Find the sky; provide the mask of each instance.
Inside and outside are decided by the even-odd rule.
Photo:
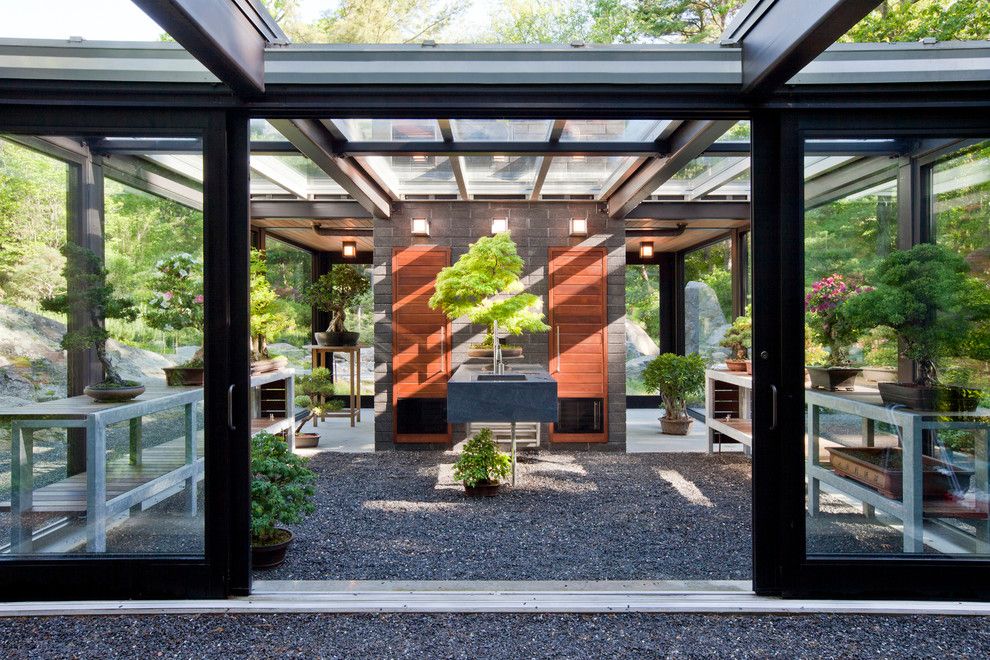
[[[90,40],[157,41],[163,31],[130,0],[0,0],[0,16],[5,17],[0,23],[0,38],[27,38],[66,39],[77,36]],[[317,19],[325,10],[334,8],[337,3],[333,0],[301,0],[302,17],[308,21]],[[489,0],[471,0],[473,6],[465,20],[470,23],[483,21]]]

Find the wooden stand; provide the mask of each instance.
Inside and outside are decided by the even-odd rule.
[[[718,442],[720,450],[722,442],[716,437],[716,433],[741,443],[744,447],[745,453],[749,454],[752,446],[752,422],[750,418],[750,406],[752,387],[752,376],[745,373],[710,368],[706,373],[706,424],[708,428],[708,453],[712,453],[714,444]]]
[[[361,350],[371,347],[359,344],[350,346],[332,346],[310,345],[304,346],[311,351],[312,368],[322,367],[329,369],[333,374],[333,353],[344,353],[348,355],[350,371],[349,378],[348,406],[340,411],[328,413],[326,412],[317,419],[313,420],[314,427],[318,425],[318,421],[325,421],[326,417],[350,417],[350,426],[355,426],[355,421],[361,422],[360,378]],[[322,407],[325,402],[324,397],[320,396],[320,403]]]

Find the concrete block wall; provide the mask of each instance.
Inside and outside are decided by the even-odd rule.
[[[547,272],[549,247],[581,245],[608,248],[607,296],[609,401],[608,408],[609,440],[608,444],[558,445],[553,448],[567,449],[624,450],[626,437],[625,420],[625,262],[624,229],[622,221],[609,221],[597,203],[589,202],[403,202],[395,208],[390,219],[375,219],[374,224],[375,403],[375,450],[394,449],[391,393],[392,375],[392,280],[391,261],[394,248],[417,244],[449,246],[453,263],[480,237],[490,235],[492,218],[508,217],[510,233],[524,262],[522,280],[527,291],[541,297],[546,312],[548,291]],[[466,360],[469,344],[483,338],[485,328],[457,320],[453,325],[452,372]],[[526,363],[549,365],[549,339],[546,333],[528,334],[512,339],[512,343],[523,346]],[[590,234],[583,238],[569,237],[569,220],[576,217],[587,218]],[[430,219],[431,237],[411,236],[411,225],[413,217]],[[454,442],[464,438],[464,425],[454,425]],[[547,425],[542,430],[543,448],[549,447]],[[401,445],[402,449],[427,449],[438,447]]]

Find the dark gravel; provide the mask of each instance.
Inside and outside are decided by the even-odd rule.
[[[750,462],[741,455],[577,453],[552,451],[526,456],[519,466],[518,486],[491,498],[468,498],[448,476],[437,479],[442,465],[451,465],[456,457],[440,452],[390,452],[356,455],[326,453],[315,456],[310,465],[319,475],[315,514],[293,529],[296,539],[286,564],[277,569],[256,572],[257,579],[547,580],[610,579],[749,579],[751,574],[751,531]]]
[[[628,658],[678,657],[747,658],[984,658],[990,655],[990,627],[986,618],[973,617],[804,615],[798,616],[475,614],[437,615],[229,615],[3,619],[4,634],[0,638],[0,658],[263,658],[286,657],[378,658]]]

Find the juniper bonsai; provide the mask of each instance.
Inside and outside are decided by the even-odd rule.
[[[345,331],[346,312],[356,303],[357,299],[370,289],[370,281],[361,268],[352,264],[339,264],[333,266],[329,272],[319,277],[305,292],[306,300],[316,308],[329,313],[331,317],[327,332],[337,333]]]
[[[743,360],[747,359],[748,351],[752,344],[752,326],[751,307],[747,306],[745,314],[736,318],[728,329],[720,342],[722,346],[730,349],[735,359]]]
[[[95,354],[103,369],[105,379],[94,387],[101,389],[110,389],[139,386],[137,382],[123,379],[108,356],[106,344],[110,336],[105,327],[105,320],[112,319],[132,321],[136,319],[138,311],[132,299],[117,295],[113,286],[108,281],[108,274],[97,254],[90,249],[69,243],[61,249],[66,260],[63,272],[68,285],[65,292],[43,299],[40,304],[43,310],[68,315],[74,312],[86,314],[88,322],[81,327],[68,329],[61,340],[61,346],[65,351],[95,349]]]
[[[705,374],[705,362],[699,354],[692,354],[684,356],[671,353],[665,353],[657,356],[648,363],[643,373],[643,382],[646,390],[660,394],[665,410],[665,418],[671,420],[682,420],[687,418],[687,398],[702,388]]]
[[[430,308],[441,310],[451,320],[466,316],[471,322],[484,325],[488,331],[482,345],[493,346],[495,325],[512,335],[519,335],[523,332],[546,332],[550,327],[543,322],[544,314],[537,308],[540,300],[536,295],[522,292],[523,286],[520,280],[524,262],[518,255],[515,244],[507,232],[493,236],[479,238],[454,265],[442,269],[436,279],[435,292],[429,301]]]
[[[283,439],[272,434],[263,432],[251,437],[251,524],[252,544],[258,546],[270,545],[280,541],[279,524],[297,524],[316,509],[311,501],[315,494],[314,483],[316,476],[307,466],[307,460],[292,453]]]

